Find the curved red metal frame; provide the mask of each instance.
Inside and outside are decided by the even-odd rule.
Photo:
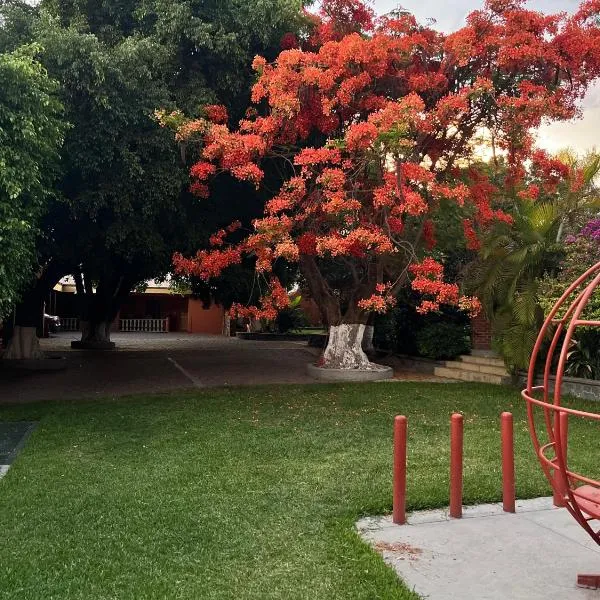
[[[521,394],[527,402],[527,412],[530,433],[537,456],[547,479],[570,513],[598,544],[600,544],[600,529],[595,531],[589,522],[600,519],[600,482],[568,469],[568,417],[572,416],[600,421],[600,414],[577,410],[561,406],[561,392],[569,348],[576,328],[582,326],[600,326],[600,322],[581,319],[582,314],[593,293],[600,285],[600,261],[570,285],[555,305],[541,328],[531,357],[526,388]],[[542,345],[556,324],[545,362],[542,385],[535,386],[535,368]],[[555,377],[552,401],[550,395],[552,365],[562,334],[566,334],[562,343]],[[536,407],[542,410],[547,441],[541,442],[536,421]],[[573,294],[578,294],[560,319],[555,318]]]

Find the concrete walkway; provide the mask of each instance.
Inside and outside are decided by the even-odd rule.
[[[0,403],[30,402],[54,399],[87,399],[97,397],[114,397],[133,394],[170,392],[185,389],[245,385],[318,383],[305,372],[307,363],[315,361],[320,351],[309,347],[305,341],[253,341],[221,336],[179,333],[159,334],[118,333],[110,336],[117,346],[115,351],[91,351],[71,350],[70,343],[81,336],[76,332],[57,334],[41,341],[41,347],[49,355],[66,356],[67,369],[55,372],[14,372],[4,368],[0,360]],[[398,369],[395,377],[406,380],[448,381]]]
[[[600,573],[600,549],[565,510],[553,508],[551,499],[543,498],[517,502],[517,514],[502,513],[501,505],[492,504],[466,508],[463,518],[450,520],[445,511],[421,511],[409,516],[409,525],[394,526],[390,517],[366,518],[358,522],[357,527],[361,535],[382,555],[409,587],[425,598],[432,600],[600,600],[600,592],[577,588],[575,582],[577,573]]]
[[[96,397],[114,397],[132,394],[157,393],[216,386],[288,383],[310,383],[314,382],[305,372],[305,364],[315,360],[314,352],[301,342],[266,343],[246,341],[220,336],[176,334],[114,334],[111,338],[118,344],[115,351],[73,351],[70,347],[71,340],[78,339],[77,333],[63,333],[41,341],[42,349],[50,355],[66,356],[67,369],[55,372],[14,372],[4,369],[0,370],[0,403],[29,402],[54,399],[88,399]]]

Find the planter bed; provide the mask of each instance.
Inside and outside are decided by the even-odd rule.
[[[314,334],[310,333],[304,334],[282,334],[258,332],[237,332],[236,335],[239,339],[258,341],[307,341],[311,347],[323,347],[327,339],[327,334]]]
[[[579,378],[568,376],[564,376],[562,382],[562,390],[563,394],[567,394],[585,400],[600,401],[600,380]],[[526,385],[527,375],[524,371],[519,373],[522,387]],[[550,391],[554,391],[554,386],[555,376],[550,376]],[[544,382],[541,377],[536,377],[536,385],[540,385]]]
[[[239,339],[258,341],[308,341],[311,334],[281,334],[258,332],[237,332],[236,335]]]

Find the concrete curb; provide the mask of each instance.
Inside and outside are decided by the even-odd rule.
[[[311,363],[307,363],[307,374],[320,381],[339,382],[360,382],[377,381],[389,379],[393,377],[394,372],[392,368],[387,366],[379,365],[380,369],[368,370],[332,369],[319,367]]]
[[[97,350],[101,351],[114,350],[116,345],[115,342],[93,342],[89,341],[85,342],[79,340],[71,342],[71,349],[90,350]]]

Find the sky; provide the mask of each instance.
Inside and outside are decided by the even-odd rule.
[[[583,118],[575,121],[545,125],[539,131],[537,145],[553,152],[569,146],[581,154],[595,146],[600,147],[598,136],[600,129],[600,84],[590,89],[583,103]],[[473,10],[481,7],[484,0],[403,0],[399,3],[395,0],[374,0],[373,4],[377,13],[382,14],[400,6],[412,12],[422,23],[431,18],[435,19],[435,28],[445,32],[450,32],[462,26],[466,15]],[[578,0],[530,0],[527,5],[531,9],[552,13],[564,11],[574,12],[579,4]]]

